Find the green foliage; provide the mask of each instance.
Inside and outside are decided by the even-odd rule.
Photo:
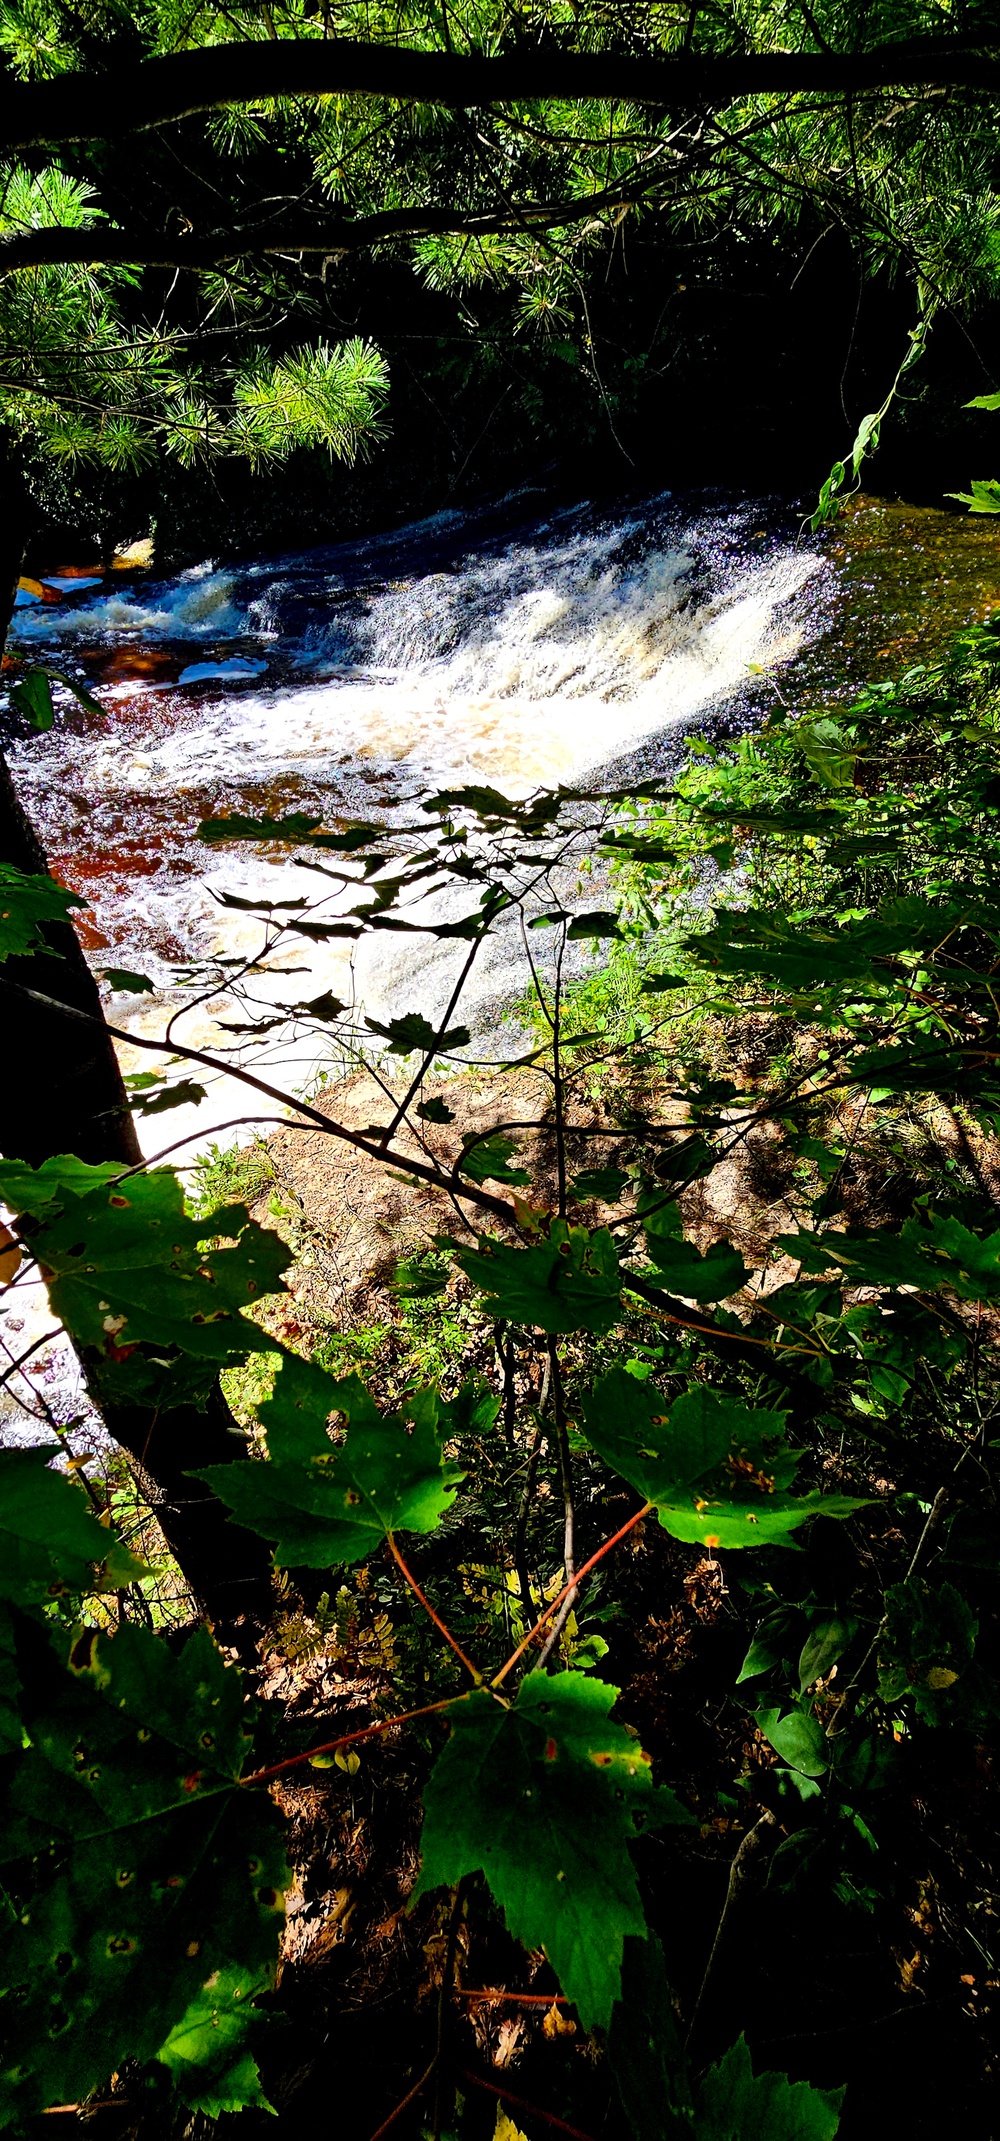
[[[99,970],[103,979],[107,981],[113,990],[133,994],[154,993],[154,985],[147,977],[128,970],[116,968],[104,968]]]
[[[618,1318],[620,1286],[617,1251],[612,1236],[605,1228],[593,1233],[557,1219],[551,1223],[547,1242],[528,1248],[513,1248],[490,1237],[482,1237],[478,1250],[458,1249],[455,1261],[487,1297],[490,1313],[520,1325],[530,1325],[552,1334],[582,1330],[597,1333],[609,1330]]]
[[[805,2082],[792,2083],[785,2074],[772,2071],[754,2075],[746,2042],[742,2037],[707,2074],[698,2092],[696,2107],[696,2130],[700,2141],[835,2141],[845,2090],[821,2090]]]
[[[702,2081],[681,2057],[633,1840],[653,1821],[682,1818],[626,1724],[610,1721],[615,1692],[579,1670],[616,1642],[615,1613],[649,1581],[720,1584],[728,1659],[749,1645],[734,1695],[698,1659],[698,1715],[730,1716],[712,1744],[712,1785],[749,1734],[756,1758],[713,1806],[662,1733],[663,1761],[698,1810],[687,1850],[750,1830],[754,1797],[795,1809],[756,1906],[825,1881],[839,1908],[872,1912],[898,1877],[877,1832],[903,1775],[915,1811],[925,1728],[955,1727],[948,1753],[996,1721],[998,1692],[976,1652],[999,1535],[989,1487],[1000,1238],[975,1154],[1000,1123],[995,970],[1000,950],[1000,637],[975,632],[949,663],[837,712],[782,716],[730,749],[700,747],[669,793],[623,798],[541,795],[520,804],[479,788],[433,799],[438,825],[325,833],[312,817],[210,820],[205,836],[338,846],[337,882],[366,892],[356,925],[397,927],[412,883],[435,875],[482,891],[470,938],[521,897],[524,865],[607,854],[628,934],[611,949],[631,1025],[599,1024],[559,992],[564,910],[534,940],[543,1037],[519,1063],[554,1088],[536,1122],[547,1170],[527,1180],[506,1130],[384,1143],[386,1165],[495,1231],[468,1248],[443,1233],[396,1265],[381,1319],[344,1333],[300,1322],[304,1348],[376,1364],[383,1388],[283,1351],[243,1310],[278,1285],[288,1253],[235,1203],[269,1186],[267,1153],[212,1156],[193,1217],[170,1173],[0,1162],[0,1190],[74,1332],[132,1398],[237,1361],[254,1462],[200,1470],[241,1525],[274,1542],[278,1564],[358,1573],[283,1615],[278,1647],[301,1665],[331,1650],[372,1681],[375,1723],[415,1724],[414,1766],[437,1752],[435,1708],[451,1729],[427,1781],[419,1901],[462,1882],[472,1941],[488,1888],[513,1938],[543,1952],[584,2025],[606,2027],[627,2118],[638,2137],[834,2135],[840,2095],[753,2070],[742,2042]],[[12,1589],[0,1615],[15,1924],[29,2106],[81,2089],[120,2057],[107,1836],[140,1834],[135,1865],[142,2027],[124,2049],[172,2069],[189,2103],[209,2113],[261,2101],[245,2018],[270,1965],[245,1875],[252,1792],[234,1786],[244,1755],[190,1744],[218,1681],[222,1738],[246,1719],[207,1634],[180,1659],[127,1623],[114,1637],[62,1628],[77,1594],[133,1580],[72,1485],[34,1453],[13,1453],[28,1514],[7,1532]],[[180,1963],[144,1849],[185,1819],[176,1847],[206,1877],[215,1946]],[[704,1252],[684,1238],[698,1178],[708,1179],[699,1231],[746,1149],[749,1213]],[[381,1078],[395,1101],[392,1059],[459,1044],[413,1012],[382,1026]],[[70,2053],[51,1976],[55,1954],[76,1997],[75,1948],[86,1954],[96,2018]],[[371,1028],[323,997],[289,1011],[336,1016],[345,1059],[369,1063]],[[311,1750],[354,1793],[373,1750],[327,1749]],[[608,1228],[574,1226],[567,1193],[615,1205]],[[777,1195],[752,1188],[760,1148],[786,1168]],[[942,1479],[961,1505],[948,1529],[926,1523]],[[423,1537],[418,1583],[393,1547],[404,1531]],[[734,1015],[764,1036],[759,1055],[729,1044]],[[645,1525],[621,1481],[652,1507],[675,1546]],[[651,1913],[671,1888],[667,1837]],[[448,1131],[453,1111],[431,1100],[422,1117]],[[946,1114],[948,1158],[926,1158]],[[793,1278],[768,1269],[771,1250],[796,1262]],[[334,1124],[370,1152],[372,1132]],[[299,901],[293,926],[322,931]],[[195,1872],[175,1908],[195,1909]],[[892,1181],[885,1208],[864,1184]]]
[[[36,732],[45,732],[52,728],[55,716],[51,688],[52,681],[62,684],[86,711],[102,716],[106,710],[78,681],[50,664],[34,663],[9,690],[11,704],[21,713]]]
[[[642,1941],[630,1935],[625,1941],[620,1998],[614,2007],[608,2041],[609,2057],[634,2141],[677,2141],[694,2131],[691,2087],[660,1942],[651,1935]]]
[[[187,1216],[176,1172],[162,1168],[114,1183],[106,1166],[85,1169],[80,1162],[55,1160],[34,1171],[17,1162],[0,1162],[0,1196],[37,1220],[31,1238],[33,1252],[45,1268],[52,1306],[79,1343],[113,1359],[126,1346],[146,1340],[214,1361],[272,1345],[266,1334],[242,1315],[241,1310],[277,1289],[291,1257],[277,1236],[258,1227],[238,1205],[211,1214],[212,1234],[239,1236],[233,1247],[207,1247],[208,1221]]]
[[[510,1160],[516,1149],[515,1141],[497,1131],[485,1136],[480,1133],[465,1133],[462,1138],[463,1155],[459,1164],[462,1174],[469,1180],[481,1183],[491,1180],[512,1186],[526,1186],[531,1180],[531,1173],[521,1168],[511,1167]]]
[[[268,1989],[269,1973],[226,1967],[214,1971],[155,2053],[158,2061],[169,2069],[175,2085],[190,2107],[214,2120],[223,2113],[251,2108],[273,2111],[261,2088],[257,2066],[246,2039],[259,2019],[252,2006],[253,1993]]]
[[[276,1958],[285,1874],[279,1817],[265,1797],[253,1797],[237,1787],[250,1746],[239,1674],[225,1666],[207,1630],[197,1631],[177,1658],[146,1630],[127,1626],[110,1638],[88,1629],[53,1639],[62,1667],[53,1694],[30,1720],[31,1745],[7,1782],[3,1846],[8,1881],[23,1898],[7,1934],[0,1974],[0,2017],[9,2037],[0,2106],[4,2123],[90,2092],[126,2055],[153,2058],[179,2019],[220,1970],[267,1971]]]
[[[803,1707],[781,1715],[777,1709],[765,1709],[755,1713],[758,1727],[785,1763],[807,1777],[819,1777],[831,1766],[827,1739],[822,1724]]]
[[[72,909],[85,907],[86,903],[78,894],[67,891],[48,876],[26,875],[11,865],[0,863],[0,962],[26,953],[51,950],[39,933],[39,925],[48,921],[65,921]]]
[[[978,1624],[967,1602],[950,1582],[935,1586],[913,1578],[889,1588],[885,1596],[885,1624],[879,1640],[879,1690],[886,1702],[895,1703],[910,1697],[919,1719],[931,1726],[956,1725],[974,1729],[991,1724],[1000,1713],[1000,1692],[974,1660]]]
[[[109,1535],[91,1511],[81,1484],[49,1469],[50,1452],[44,1448],[0,1451],[0,1598],[27,1608],[89,1590],[112,1591],[145,1574],[145,1566]]]
[[[812,1515],[846,1517],[865,1504],[865,1498],[822,1494],[814,1490],[797,1497],[788,1491],[802,1453],[785,1446],[785,1414],[747,1407],[702,1385],[688,1390],[664,1413],[658,1392],[616,1368],[596,1385],[581,1407],[586,1437],[608,1463],[656,1507],[660,1523],[677,1539],[723,1548],[792,1544],[788,1535]]]
[[[282,1361],[273,1396],[259,1411],[267,1432],[269,1463],[239,1467],[208,1467],[196,1475],[213,1486],[240,1523],[274,1541],[278,1566],[335,1567],[362,1560],[393,1531],[431,1532],[450,1507],[462,1470],[444,1459],[438,1430],[439,1406],[433,1391],[417,1392],[397,1414],[382,1415],[357,1375],[339,1381],[287,1354]],[[346,1420],[347,1434],[338,1448],[329,1437],[328,1422],[334,1413]]]
[[[512,1706],[488,1690],[477,1691],[451,1710],[451,1740],[438,1760],[424,1795],[423,1864],[416,1896],[482,1871],[512,1933],[529,1948],[542,1945],[586,2028],[609,2023],[620,1990],[623,1944],[626,1934],[644,1935],[645,1925],[628,1845],[643,1814],[662,1822],[687,1818],[669,1793],[653,1789],[649,1758],[622,1727],[609,1721],[618,1690],[577,1673],[529,1673]]]
[[[649,1256],[670,1292],[695,1301],[713,1302],[725,1299],[736,1293],[746,1284],[748,1273],[741,1254],[726,1243],[715,1243],[704,1255],[691,1243],[646,1227],[646,1243]]]
[[[464,1025],[439,1034],[420,1013],[411,1012],[383,1024],[368,1018],[365,1022],[369,1030],[387,1041],[391,1053],[406,1055],[416,1052],[429,1055],[465,1046],[472,1036]]]

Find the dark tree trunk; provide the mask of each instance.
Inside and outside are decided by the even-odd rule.
[[[39,932],[53,952],[7,960],[0,968],[3,1039],[0,1049],[0,1151],[34,1165],[67,1151],[92,1164],[113,1159],[132,1166],[142,1158],[113,1043],[105,1027],[98,988],[71,923],[45,923]],[[245,1448],[217,1381],[204,1411],[186,1403],[162,1412],[108,1402],[83,1362],[90,1390],[111,1435],[133,1462],[170,1548],[195,1595],[215,1622],[230,1625],[238,1616],[266,1620],[273,1602],[270,1558],[263,1541],[229,1523],[223,1505],[207,1486],[187,1476],[190,1468],[245,1459]],[[18,798],[9,770],[0,756],[0,861],[30,874],[47,873],[46,857]],[[0,542],[0,650],[5,642],[23,556],[24,503],[18,480],[7,467]],[[29,988],[91,1015],[97,1022],[89,1029],[20,993]]]

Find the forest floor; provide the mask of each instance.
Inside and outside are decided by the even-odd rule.
[[[960,2101],[977,2107],[966,2130],[987,2140],[989,2090],[995,2086],[1000,1988],[966,1934],[990,1893],[1000,1811],[989,1757],[942,1745],[937,1770],[893,1794],[878,1847],[895,1862],[890,1894],[865,1893],[864,1848],[825,1890],[788,1874],[803,1819],[736,1684],[746,1645],[747,1598],[732,1563],[676,1542],[648,1520],[615,1559],[609,1654],[600,1669],[622,1689],[618,1709],[692,1813],[697,1826],[638,1846],[679,2007],[691,2016],[723,1916],[724,1926],[698,2010],[698,2057],[715,2057],[745,2029],[758,2064],[805,2070],[827,2087],[851,2080],[842,2141],[888,2126],[939,2141],[957,2101],[945,2076],[961,2071]],[[524,1956],[507,1938],[497,1914],[481,1908],[460,1930],[451,2003],[440,2000],[449,1930],[434,1900],[406,1911],[419,1862],[419,1791],[436,1736],[393,1727],[357,1751],[276,1787],[290,1824],[294,1877],[271,2049],[261,2061],[266,2088],[291,2134],[324,2131],[335,2091],[338,2141],[370,2141],[429,2061],[441,2029],[488,2137],[500,2094],[532,2138],[554,2127],[541,2105],[558,2106],[564,2132],[618,2139],[621,2115],[597,2049],[566,2013],[543,1955]],[[496,1330],[453,1270],[445,1302],[408,1302],[395,1283],[400,1260],[434,1257],[434,1235],[469,1233],[455,1206],[382,1171],[334,1136],[289,1127],[253,1152],[243,1188],[259,1219],[282,1230],[295,1252],[290,1294],[272,1319],[276,1336],[342,1372],[377,1370],[382,1389],[438,1379],[449,1395],[470,1371],[503,1387]],[[412,1706],[414,1671],[381,1579],[365,1570],[333,1600],[311,1585],[289,1586],[261,1673],[261,1692],[283,1706],[297,1745],[312,1746]],[[710,1182],[685,1192],[685,1228],[703,1250],[725,1236],[757,1264],[794,1214],[793,1157],[766,1123]],[[443,1088],[455,1121],[427,1132],[432,1148],[454,1154],[463,1135],[542,1116],[548,1092],[542,1075],[523,1069],[501,1076],[466,1073]],[[998,1196],[1000,1153],[940,1109],[929,1129],[944,1154]],[[318,1106],[358,1130],[385,1116],[385,1094],[362,1074],[321,1096]],[[892,1179],[860,1153],[846,1202],[854,1220],[891,1217]],[[743,1083],[767,1076],[767,1023],[749,1021],[726,1041]],[[518,1139],[536,1199],[554,1192],[552,1144],[544,1127]],[[521,1404],[539,1403],[545,1354],[520,1333],[513,1372]],[[659,1075],[644,1096],[662,1119],[685,1114]],[[752,1836],[738,1893],[726,1909],[735,1846]],[[898,1545],[890,1502],[873,1552],[890,1558]],[[424,2117],[416,2099],[392,2129],[408,2141]],[[637,1302],[631,1332],[638,1346],[659,1335]],[[470,1540],[467,1589],[473,1590],[481,1533]],[[603,1091],[604,1116],[637,1097]],[[932,2079],[923,2062],[928,2029],[935,2037]],[[589,1224],[614,1217],[611,1207],[590,1206]],[[586,1164],[600,1165],[604,1147],[591,1139]],[[773,1259],[765,1284],[781,1280],[783,1259]],[[608,1529],[613,1489],[596,1520]]]

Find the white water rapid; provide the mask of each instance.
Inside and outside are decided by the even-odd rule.
[[[167,584],[87,584],[81,598],[29,603],[16,615],[15,647],[77,664],[108,710],[102,723],[67,706],[59,729],[17,753],[17,780],[66,877],[91,900],[97,963],[137,966],[169,988],[171,960],[242,947],[247,928],[220,914],[213,890],[291,897],[300,884],[277,885],[275,867],[244,850],[208,851],[192,838],[199,817],[236,809],[312,808],[328,814],[383,815],[455,781],[486,780],[513,795],[634,765],[667,762],[671,732],[728,703],[752,674],[785,664],[814,631],[825,567],[757,504],[726,509],[661,497],[617,514],[582,506],[517,526],[515,505],[474,516],[452,513],[367,543],[228,570],[205,564]],[[363,978],[367,1006],[384,1009],[398,978],[382,950]]]

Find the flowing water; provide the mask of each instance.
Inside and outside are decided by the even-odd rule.
[[[115,1022],[159,1034],[180,961],[247,952],[258,926],[216,904],[220,891],[280,898],[316,893],[315,878],[245,848],[208,849],[196,839],[201,818],[234,811],[312,810],[330,822],[359,815],[389,823],[440,786],[480,779],[522,796],[538,785],[667,770],[688,727],[752,725],[778,693],[796,706],[835,702],[862,680],[937,654],[952,631],[1000,605],[1000,534],[995,524],[866,499],[824,539],[803,539],[781,503],[692,494],[558,508],[530,491],[477,512],[454,512],[366,541],[232,567],[211,561],[166,582],[149,573],[68,568],[60,561],[21,597],[10,644],[17,658],[45,657],[87,681],[106,709],[99,719],[65,697],[53,732],[14,751],[15,775],[57,872],[91,903],[81,931],[97,966],[139,968],[157,984],[156,999],[114,998]],[[330,986],[376,1015],[444,1004],[455,954],[436,946],[416,973],[413,938],[312,953],[295,995]],[[203,1140],[247,1107],[239,1087],[221,1078],[200,1113],[181,1109],[157,1124],[152,1151],[182,1135]],[[268,1074],[297,1090],[317,1071],[317,1043],[268,1052]],[[178,1036],[196,1046],[219,1038],[210,1007],[185,1014]],[[484,969],[482,1009],[504,995],[503,942]],[[260,993],[287,991],[279,970]]]

